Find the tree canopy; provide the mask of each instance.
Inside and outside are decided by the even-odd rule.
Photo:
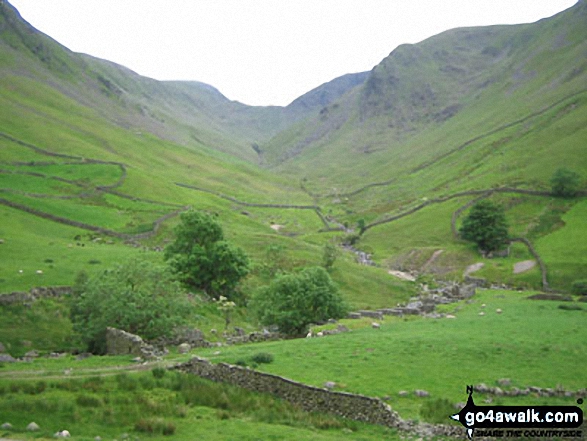
[[[551,182],[552,193],[557,196],[562,197],[572,197],[576,196],[580,183],[580,176],[575,172],[565,168],[559,168],[553,175],[550,182]]]
[[[79,276],[72,294],[71,317],[74,329],[80,336],[82,341],[91,352],[100,353],[105,352],[105,333],[107,327],[114,327],[139,335],[147,340],[172,334],[174,329],[183,324],[191,309],[188,299],[166,265],[154,263],[150,261],[135,258],[86,279]]]
[[[503,208],[487,200],[482,200],[473,206],[468,214],[463,221],[460,232],[462,238],[476,243],[481,251],[486,252],[490,252],[498,250],[504,246],[508,241],[508,227]]]
[[[342,318],[346,312],[346,307],[340,295],[336,286],[325,269],[321,267],[312,267],[295,274],[279,275],[270,285],[260,290],[253,300],[253,305],[257,312],[261,322],[265,325],[277,325],[281,333],[289,335],[302,335],[306,333],[309,324],[325,321],[331,318]]]
[[[238,283],[249,271],[249,261],[245,253],[239,248],[224,240],[223,230],[217,220],[208,214],[192,210],[181,215],[181,222],[175,229],[176,240],[165,249],[165,258],[181,282],[189,289],[200,290],[217,299],[222,295],[230,299],[234,299],[235,289]]]

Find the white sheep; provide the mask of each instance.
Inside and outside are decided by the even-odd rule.
[[[380,329],[381,325],[380,324],[376,322],[372,322],[372,328],[376,329]]]
[[[317,337],[322,337],[324,335],[323,332],[319,332],[315,335],[317,335]]]
[[[310,330],[306,336],[306,338],[311,338],[312,337],[312,333]]]
[[[38,270],[37,269],[36,274],[41,275],[43,274],[43,271],[42,270]]]

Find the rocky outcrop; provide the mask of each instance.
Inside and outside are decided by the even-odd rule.
[[[16,303],[30,303],[41,298],[52,298],[59,297],[71,294],[71,287],[67,286],[59,286],[55,287],[37,287],[33,288],[28,292],[14,292],[0,295],[0,306],[10,305]]]
[[[125,331],[114,328],[108,327],[106,331],[106,353],[109,355],[132,355],[146,359],[151,359],[155,358],[161,354],[152,345],[145,343],[140,336],[129,333]]]

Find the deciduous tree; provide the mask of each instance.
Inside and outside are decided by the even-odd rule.
[[[463,221],[460,232],[462,238],[476,243],[481,251],[486,252],[490,252],[495,251],[503,247],[508,241],[508,227],[503,208],[487,200],[482,200],[473,206],[468,214]]]

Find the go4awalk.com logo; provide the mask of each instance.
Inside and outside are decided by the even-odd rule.
[[[468,399],[464,408],[459,412],[449,417],[459,422],[466,428],[469,439],[472,439],[473,435],[501,437],[518,437],[563,438],[567,437],[578,438],[582,436],[581,430],[577,430],[583,422],[583,410],[576,406],[475,406],[472,396],[474,387],[467,386]]]

